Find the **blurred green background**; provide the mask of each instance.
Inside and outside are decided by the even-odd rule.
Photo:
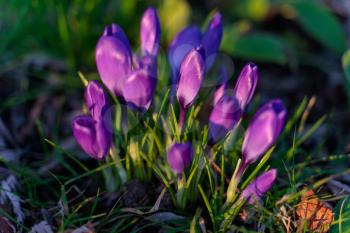
[[[0,5],[1,9],[0,21],[1,25],[0,43],[1,64],[8,62],[31,52],[41,52],[64,60],[72,71],[94,66],[94,50],[96,43],[105,25],[116,22],[124,28],[133,45],[137,47],[139,39],[139,20],[145,8],[151,5],[157,7],[161,19],[163,48],[166,49],[169,42],[177,32],[190,23],[202,24],[213,8],[221,11],[224,17],[225,33],[221,49],[236,58],[248,59],[294,66],[300,63],[311,62],[310,54],[315,54],[324,49],[339,57],[346,49],[346,39],[345,30],[342,24],[347,18],[345,5],[349,5],[346,0],[328,1],[306,0],[237,0],[203,1],[170,0],[158,1],[149,1],[131,0],[127,1],[77,0],[48,0],[44,1],[36,0],[28,1],[15,0],[11,1],[1,1]]]

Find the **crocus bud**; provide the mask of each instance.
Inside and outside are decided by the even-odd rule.
[[[132,58],[130,45],[124,33],[120,27],[116,25],[112,25],[107,27],[104,33],[99,40],[97,44],[96,51],[96,61],[97,67],[100,77],[109,90],[116,95],[119,100],[123,101],[122,92],[123,86],[125,81],[129,75],[131,71]]]
[[[181,64],[180,70],[178,87],[176,95],[181,108],[182,109],[187,109],[192,104],[200,89],[202,81],[204,77],[205,72],[204,51],[202,45],[190,51],[184,59]]]
[[[239,76],[234,90],[234,94],[238,100],[240,104],[242,110],[243,112],[245,108],[251,100],[255,91],[258,79],[258,69],[256,65],[252,63],[247,63],[249,64],[245,65],[241,72]]]
[[[209,122],[209,144],[214,144],[223,138],[230,131],[236,126],[241,116],[241,110],[238,102],[234,96],[225,96],[220,99],[214,107],[210,115]]]
[[[277,171],[276,169],[272,169],[264,173],[259,176],[247,186],[245,190],[242,192],[241,197],[242,199],[246,199],[248,203],[253,204],[261,199],[268,190],[270,190],[275,181],[277,177]]]
[[[106,26],[104,32],[103,31],[103,36],[109,36],[113,35],[119,38],[124,44],[126,48],[131,48],[130,44],[126,35],[122,28],[118,25],[113,23],[112,25],[108,26]]]
[[[167,152],[167,160],[170,167],[173,171],[175,173],[179,175],[181,175],[186,167],[191,163],[193,156],[193,150],[192,146],[190,142],[185,142],[187,143],[175,143],[171,146],[169,148]]]
[[[207,69],[211,67],[214,62],[216,55],[221,43],[223,32],[222,18],[220,13],[216,12],[211,19],[205,32],[202,39],[202,45],[204,46],[205,54]]]
[[[72,127],[73,134],[78,143],[85,152],[91,157],[99,160],[104,158],[107,154],[110,148],[112,139],[112,135],[106,128],[103,121],[95,121],[91,116],[84,115],[78,116],[73,120]]]
[[[151,55],[155,56],[157,54],[159,46],[160,36],[160,30],[161,32],[159,20],[156,10],[154,8],[150,7],[144,13],[141,22],[140,30],[141,44],[141,51],[142,55]]]
[[[172,79],[173,77],[172,83],[175,84],[177,83],[179,70],[181,63],[186,55],[193,49],[200,45],[202,36],[200,29],[196,26],[189,26],[184,29],[178,33],[172,41],[169,47],[168,54],[168,58],[172,71]]]
[[[286,110],[281,100],[276,99],[267,103],[258,110],[251,121],[245,135],[242,147],[242,157],[243,165],[247,165],[253,163],[259,159],[276,141],[280,134],[284,125],[286,118]]]
[[[135,71],[129,76],[124,85],[123,94],[126,102],[131,109],[139,111],[143,113],[148,109],[152,101],[153,94],[154,90],[154,80],[149,74],[146,69],[140,69]]]
[[[213,103],[213,105],[216,105],[221,98],[221,97],[225,95],[227,91],[227,87],[228,77],[227,71],[223,65],[220,70],[220,78],[219,85],[218,85],[214,94]]]
[[[103,116],[108,104],[107,99],[107,97],[101,85],[96,81],[89,81],[87,86],[85,90],[85,102],[93,119],[97,121],[101,120]]]

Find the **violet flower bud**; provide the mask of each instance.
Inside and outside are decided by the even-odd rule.
[[[241,72],[239,76],[233,93],[234,93],[240,104],[242,110],[243,112],[245,108],[251,100],[255,91],[258,79],[258,69],[256,65],[252,63],[247,63],[249,64],[245,65]]]
[[[277,177],[277,171],[276,169],[272,169],[257,177],[254,181],[248,185],[242,193],[241,196],[242,199],[246,199],[249,204],[253,204],[260,200],[268,190],[270,190],[274,183]]]
[[[243,167],[256,161],[275,143],[281,132],[285,122],[286,118],[286,110],[281,100],[275,99],[267,103],[258,110],[255,114],[249,125],[245,135],[242,147],[242,155]]]
[[[101,120],[108,105],[107,97],[101,85],[96,81],[89,81],[87,87],[86,85],[85,94],[85,102],[93,119],[97,121]]]
[[[160,38],[160,25],[158,16],[156,11],[153,7],[149,7],[144,13],[141,22],[140,30],[141,44],[141,52],[143,56],[146,55],[150,55],[154,56],[158,53]]]
[[[83,115],[75,117],[72,123],[72,128],[73,134],[78,143],[85,152],[90,156],[95,159],[99,160],[104,158],[107,154],[110,148],[112,139],[112,135],[106,128],[103,121],[98,121],[94,120],[91,116]]]
[[[154,89],[154,84],[155,82],[146,69],[140,69],[135,71],[129,76],[124,85],[123,94],[126,102],[131,109],[139,111],[143,113],[143,112],[147,111],[152,101]]]
[[[170,44],[168,52],[168,58],[172,71],[172,84],[177,84],[178,80],[178,76],[179,70],[181,63],[186,55],[193,49],[200,45],[202,36],[200,29],[196,26],[190,26],[185,28],[177,34]]]
[[[186,110],[192,104],[200,89],[202,81],[204,77],[205,72],[204,51],[202,46],[192,49],[184,59],[181,64],[180,70],[179,81],[176,95],[179,103],[182,110]]]
[[[214,94],[213,103],[214,107],[220,99],[227,93],[227,88],[228,76],[227,71],[223,65],[220,70],[220,79],[218,87],[217,86],[216,90]]]
[[[227,133],[233,129],[237,124],[241,116],[241,110],[238,102],[234,96],[225,96],[220,99],[214,107],[210,115],[209,122],[209,144],[213,145],[227,135]]]
[[[204,46],[206,62],[206,65],[208,69],[211,67],[214,62],[216,55],[221,43],[223,32],[222,18],[220,13],[216,12],[211,19],[205,32],[202,39],[202,45]]]
[[[131,51],[131,47],[127,37],[125,33],[121,27],[117,24],[115,24],[113,23],[112,25],[108,26],[105,27],[103,34],[103,36],[106,36],[113,35],[119,38],[124,44],[126,48],[130,48]]]
[[[123,86],[125,81],[129,75],[131,71],[132,60],[131,49],[128,41],[122,29],[117,25],[113,24],[112,26],[108,26],[99,40],[97,44],[96,51],[96,63],[99,74],[103,82],[111,92],[115,94],[120,101],[123,101],[122,92]]]
[[[192,146],[190,142],[187,142],[183,143],[175,143],[168,148],[167,153],[167,160],[169,165],[173,172],[180,176],[183,172],[186,167],[189,166],[192,160],[193,156],[193,150]]]

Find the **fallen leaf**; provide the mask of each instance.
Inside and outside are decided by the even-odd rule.
[[[310,231],[317,233],[326,233],[329,229],[332,222],[334,218],[333,210],[326,204],[328,203],[323,202],[316,197],[315,193],[311,190],[306,190],[302,196],[301,200],[297,206],[296,212],[300,222],[299,222],[301,226],[307,226]]]

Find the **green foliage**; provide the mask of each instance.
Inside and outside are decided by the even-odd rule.
[[[345,75],[345,84],[346,86],[349,99],[350,99],[350,50],[349,50],[345,52],[342,57],[342,65]]]
[[[224,34],[224,39],[222,45],[222,49],[230,53],[234,56],[244,59],[251,59],[256,61],[271,62],[281,64],[285,64],[288,59],[288,45],[282,40],[278,37],[272,34],[266,33],[253,33],[243,34],[232,36],[235,32],[232,32],[233,29],[226,28]]]
[[[296,18],[299,22],[309,34],[325,46],[334,51],[338,55],[342,54],[346,47],[346,37],[341,25],[337,19],[323,6],[319,3],[312,1],[295,1],[290,5],[296,13]]]
[[[334,221],[330,230],[330,233],[349,233],[350,231],[350,200],[349,196],[347,196],[340,200],[339,200],[334,210],[335,216],[335,221]]]

